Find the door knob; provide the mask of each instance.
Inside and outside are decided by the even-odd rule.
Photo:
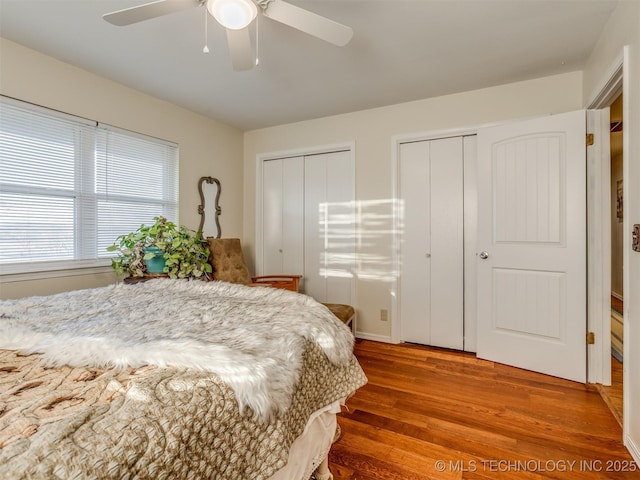
[[[484,251],[482,251],[479,255],[480,258],[483,259],[483,260],[488,258],[489,256],[488,252]]]

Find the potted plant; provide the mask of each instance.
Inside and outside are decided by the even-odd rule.
[[[118,237],[113,245],[106,249],[111,252],[117,252],[118,256],[112,260],[112,265],[117,275],[128,275],[134,277],[142,277],[146,274],[158,273],[165,274],[172,278],[204,278],[209,279],[212,268],[209,262],[209,251],[206,240],[202,236],[202,232],[195,232],[183,226],[179,226],[163,217],[154,217],[154,225],[142,225],[135,231]]]

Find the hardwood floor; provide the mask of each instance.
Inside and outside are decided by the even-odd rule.
[[[611,306],[616,310],[621,313],[623,312],[623,300],[620,299],[612,295],[611,298]]]
[[[612,356],[611,361],[612,371],[611,386],[605,386],[599,385],[598,387],[603,400],[607,405],[618,422],[622,427],[623,415],[623,364],[614,357]]]
[[[620,425],[622,425],[623,419],[623,364],[612,355],[611,362],[611,386],[598,386],[600,393],[603,399]],[[621,313],[623,312],[623,300],[617,298],[611,295],[611,307]]]
[[[597,479],[640,478],[640,469],[623,446],[621,429],[595,388],[478,359],[472,354],[412,345],[395,345],[359,340],[354,351],[370,381],[347,402],[348,410],[338,416],[343,433],[330,452],[330,464],[335,480],[490,479]]]

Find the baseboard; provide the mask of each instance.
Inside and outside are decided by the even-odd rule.
[[[364,332],[356,332],[355,337],[361,339],[376,341],[386,343],[394,343],[389,336],[378,335],[376,334],[371,334]]]
[[[640,466],[640,449],[633,441],[628,435],[625,440],[625,445],[633,458],[634,458],[636,464]]]

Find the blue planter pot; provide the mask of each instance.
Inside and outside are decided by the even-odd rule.
[[[165,265],[165,258],[163,257],[163,253],[159,248],[154,246],[144,247],[143,250],[144,254],[151,253],[155,253],[154,257],[150,259],[146,259],[145,261],[147,273],[152,274],[159,274],[163,272]]]

